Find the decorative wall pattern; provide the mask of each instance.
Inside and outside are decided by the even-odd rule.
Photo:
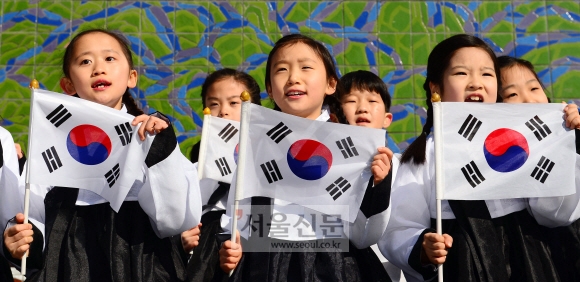
[[[0,91],[2,99],[0,105],[1,125],[12,132],[17,142],[26,146],[30,95],[27,86],[33,76],[39,80],[42,88],[60,92],[61,63],[64,47],[75,32],[95,27],[118,30],[125,34],[135,53],[140,82],[132,94],[146,111],[158,110],[170,116],[184,153],[199,139],[201,116],[200,88],[208,72],[224,67],[235,68],[249,72],[264,89],[265,62],[271,47],[282,35],[301,32],[322,41],[334,56],[342,74],[362,68],[376,73],[388,84],[393,100],[394,123],[387,131],[391,148],[405,148],[419,132],[425,116],[422,86],[428,54],[434,45],[450,35],[464,32],[483,37],[499,55],[509,54],[524,58],[533,62],[553,101],[578,101],[580,95],[580,36],[580,1],[179,1],[15,1],[1,0],[0,5]]]

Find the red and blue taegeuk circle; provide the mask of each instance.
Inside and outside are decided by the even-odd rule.
[[[309,139],[304,139],[294,142],[289,149],[287,155],[287,160],[290,170],[298,177],[305,180],[317,180],[325,176],[332,166],[332,153],[325,145],[317,141]]]
[[[234,151],[234,160],[236,164],[238,163],[239,149],[239,143],[238,143],[235,148]]]
[[[67,149],[72,157],[79,162],[86,165],[96,165],[105,161],[111,153],[112,145],[110,138],[101,128],[92,125],[85,124],[74,127],[69,133],[67,139]]]
[[[529,154],[529,147],[526,138],[520,133],[514,130],[505,128],[501,128],[492,132],[486,137],[483,148],[486,160],[490,167],[496,171],[501,172],[510,172],[519,169],[527,161]]]

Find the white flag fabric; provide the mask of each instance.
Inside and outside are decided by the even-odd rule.
[[[242,185],[242,197],[263,196],[274,198],[309,207],[323,213],[339,215],[350,222],[355,220],[369,180],[372,175],[370,165],[378,147],[384,146],[385,139],[383,130],[305,119],[251,104],[249,109],[250,113],[247,127],[243,127],[246,121],[242,120],[242,130],[249,129],[247,146],[244,159],[240,158],[238,166],[245,166]]]
[[[563,116],[564,104],[489,104],[467,103],[433,103],[441,108],[441,113],[444,183],[443,199],[470,200],[484,200],[514,198],[563,196],[575,193],[575,133],[565,127]]]
[[[199,158],[198,170],[200,175],[200,179],[208,178],[227,183],[231,183],[233,173],[237,166],[237,161],[239,138],[239,122],[220,118],[205,114],[204,119]]]
[[[137,177],[142,176],[141,166],[135,166],[134,163],[143,163],[149,150],[153,138],[148,138],[144,141],[140,140],[137,134],[137,127],[130,125],[135,116],[86,100],[45,90],[33,89],[30,136],[31,140],[29,151],[30,173],[30,184],[70,187],[90,190],[106,199],[117,212]]]

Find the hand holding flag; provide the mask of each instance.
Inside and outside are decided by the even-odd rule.
[[[144,162],[153,138],[149,138],[144,142],[134,136],[139,133],[131,123],[134,119],[132,115],[92,102],[74,97],[43,90],[33,89],[31,115],[29,155],[29,183],[44,185],[80,188],[92,191],[110,202],[112,208],[117,211],[120,207],[136,178],[142,175],[139,164]],[[150,126],[149,130],[161,129],[162,124],[157,125],[148,123],[143,125],[141,129]],[[155,121],[148,118],[148,122]]]

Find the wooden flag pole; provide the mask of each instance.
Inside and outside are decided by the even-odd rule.
[[[203,110],[204,118],[202,128],[201,138],[200,145],[200,150],[198,160],[198,164],[197,168],[198,172],[198,179],[200,179],[201,180],[203,173],[205,163],[207,142],[208,142],[209,134],[207,133],[210,127],[210,119],[209,117],[211,113],[210,109],[207,107]]]
[[[439,94],[433,93],[431,97],[431,101],[433,106],[433,111],[434,121],[433,119],[435,150],[435,164],[436,186],[436,228],[437,234],[442,235],[442,217],[441,204],[443,188],[444,183],[443,182],[442,157],[441,155],[442,151],[442,147],[441,108],[441,99]],[[438,281],[443,282],[443,265],[439,265],[438,272]]]
[[[242,185],[245,172],[245,167],[244,162],[246,158],[247,144],[248,140],[249,128],[250,101],[251,97],[249,92],[243,91],[240,97],[242,101],[241,117],[240,122],[240,134],[239,147],[238,162],[236,174],[236,180],[233,213],[231,235],[231,243],[238,243],[236,240],[238,210],[239,208],[239,202],[243,195],[243,189]],[[231,276],[234,270],[232,270],[229,275]]]
[[[32,155],[31,151],[32,129],[33,117],[34,93],[34,89],[39,89],[39,83],[35,78],[30,82],[29,87],[31,90],[30,115],[29,120],[29,125],[28,148],[29,156]],[[24,207],[24,224],[28,223],[29,210],[30,198],[30,185],[29,181],[30,175],[30,159],[26,163],[27,166],[25,178],[25,184]],[[24,277],[26,274],[26,263],[28,254],[28,250],[23,256],[21,260],[21,273]]]

